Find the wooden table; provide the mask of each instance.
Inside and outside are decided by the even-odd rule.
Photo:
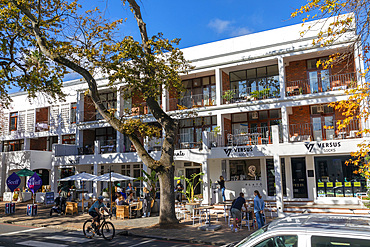
[[[133,207],[137,207],[138,203],[139,202],[130,202],[129,205],[129,210],[130,216],[128,217],[131,217],[132,213],[132,209]]]

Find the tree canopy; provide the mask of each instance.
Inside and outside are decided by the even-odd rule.
[[[63,0],[0,0],[0,40],[1,44],[0,59],[0,98],[7,104],[11,101],[6,88],[16,86],[28,92],[30,97],[36,97],[38,92],[46,94],[52,99],[63,99],[65,95],[62,90],[62,77],[72,71],[81,75],[88,86],[86,93],[90,96],[97,110],[114,129],[129,137],[142,161],[150,168],[157,172],[160,180],[161,198],[160,224],[176,223],[174,204],[173,184],[174,170],[173,164],[174,146],[177,133],[177,122],[163,111],[157,99],[162,95],[163,90],[182,91],[182,86],[179,73],[186,73],[190,66],[184,58],[182,53],[176,46],[180,39],[168,40],[160,33],[151,37],[148,36],[139,6],[135,0],[122,1],[123,4],[128,4],[137,22],[142,39],[138,41],[129,36],[120,39],[119,31],[119,25],[124,20],[109,21],[103,18],[99,9],[82,12],[78,0],[71,1]],[[161,156],[159,160],[154,160],[145,149],[139,137],[146,136],[151,137],[159,135],[161,129],[145,123],[141,118],[133,118],[126,114],[115,116],[116,109],[108,107],[100,100],[96,79],[97,75],[103,76],[109,79],[109,85],[112,89],[121,92],[122,99],[128,99],[135,95],[142,97],[164,132]],[[123,82],[124,86],[117,87],[117,82]]]
[[[369,100],[370,92],[369,71],[370,59],[369,55],[370,49],[369,39],[370,29],[370,1],[366,0],[340,0],[336,1],[326,0],[308,0],[306,5],[302,6],[291,14],[292,17],[303,16],[302,21],[313,20],[320,18],[324,18],[333,17],[326,29],[322,26],[317,36],[313,41],[313,45],[328,46],[335,44],[335,41],[348,31],[355,30],[357,36],[352,45],[346,52],[339,54],[334,54],[327,60],[323,62],[323,66],[328,67],[333,66],[334,64],[344,60],[349,56],[353,56],[356,48],[359,52],[359,56],[365,66],[362,70],[361,66],[357,68],[362,82],[355,88],[345,91],[350,96],[345,100],[329,104],[336,109],[341,111],[345,118],[337,123],[338,129],[346,128],[353,119],[369,121]],[[369,179],[370,158],[368,154],[370,151],[370,143],[365,141],[358,145],[358,150],[352,153],[353,158],[348,161],[358,166],[358,170],[356,172]],[[370,129],[366,128],[367,125],[363,125],[361,130],[356,135],[363,136],[370,134]],[[342,14],[347,14],[344,19]],[[301,35],[306,34],[303,31]],[[321,23],[317,22],[317,26]],[[320,62],[316,65],[320,66]]]

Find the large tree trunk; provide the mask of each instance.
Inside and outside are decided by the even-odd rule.
[[[162,226],[169,224],[178,223],[175,212],[175,206],[173,202],[175,201],[174,186],[174,166],[171,165],[169,169],[167,171],[159,173],[160,189],[160,213],[159,224]]]

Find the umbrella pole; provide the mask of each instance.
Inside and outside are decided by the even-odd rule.
[[[82,181],[82,214],[84,214],[84,181]]]

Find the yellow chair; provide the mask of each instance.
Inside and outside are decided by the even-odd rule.
[[[116,208],[116,218],[120,218],[124,219],[125,217],[129,218],[129,206],[125,205],[117,205]]]
[[[133,208],[132,211],[136,211],[136,217],[137,217],[139,212],[141,211],[143,206],[143,202],[141,201],[140,200],[137,204],[136,208]]]
[[[66,209],[65,214],[70,213],[73,215],[75,213],[79,214],[78,213],[78,209],[77,202],[66,202]]]

